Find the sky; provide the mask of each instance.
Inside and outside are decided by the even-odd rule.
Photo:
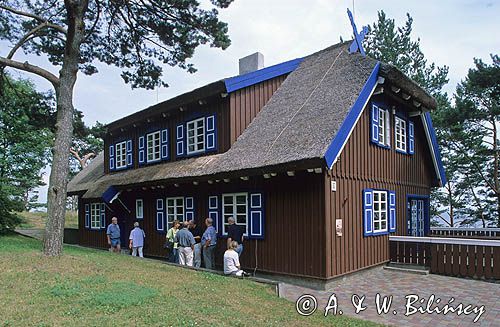
[[[387,16],[395,19],[397,27],[405,24],[407,12],[413,17],[413,38],[420,38],[421,47],[428,61],[440,66],[449,65],[449,83],[445,88],[450,95],[473,64],[473,58],[480,58],[490,63],[489,55],[500,50],[500,39],[496,33],[500,28],[500,0],[476,1],[456,0],[384,1],[340,0],[236,0],[229,8],[220,10],[220,19],[228,23],[231,46],[224,51],[206,46],[199,47],[190,61],[199,70],[193,75],[180,69],[164,67],[164,80],[171,86],[151,91],[133,90],[121,80],[119,69],[98,64],[99,73],[91,76],[79,74],[75,89],[74,106],[85,114],[84,121],[91,126],[96,122],[108,123],[142,109],[216,80],[238,74],[238,59],[257,51],[263,53],[265,66],[271,65],[310,54],[339,42],[341,36],[345,41],[352,38],[352,30],[346,11],[348,7],[354,10],[355,19],[358,29],[376,21],[378,10],[384,10]],[[26,57],[21,53],[15,59],[39,64],[53,72],[58,72],[43,58]],[[49,90],[52,86],[43,79],[29,75],[41,91]],[[40,189],[40,202],[46,202],[46,187]],[[7,50],[4,44],[0,44],[0,54],[4,55]],[[44,178],[48,181],[48,173]]]

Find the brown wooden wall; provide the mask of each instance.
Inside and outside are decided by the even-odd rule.
[[[260,177],[251,178],[247,181],[238,180],[227,183],[222,182],[212,184],[204,183],[197,186],[190,184],[181,184],[178,188],[165,185],[165,189],[145,190],[140,189],[121,193],[120,198],[132,211],[131,215],[124,211],[116,201],[111,206],[115,213],[107,212],[106,223],[109,224],[113,214],[118,215],[119,219],[126,219],[129,229],[135,220],[135,198],[144,199],[144,219],[141,223],[146,233],[145,255],[165,257],[166,254],[162,247],[166,235],[156,231],[156,215],[155,202],[157,198],[165,198],[169,196],[194,196],[195,217],[201,224],[208,215],[208,196],[224,193],[257,191],[264,193],[265,217],[264,229],[266,237],[262,240],[246,240],[244,244],[245,248],[241,259],[243,268],[276,273],[325,278],[325,233],[322,227],[325,221],[324,202],[323,175],[319,174],[302,172],[293,177],[279,176],[268,179]],[[107,248],[105,241],[105,231],[89,231],[80,227],[80,244],[87,246]],[[225,239],[219,239],[217,261],[222,266],[222,255],[225,248]],[[79,225],[84,226],[83,204],[90,201],[82,200],[80,206]]]
[[[243,132],[272,96],[282,83],[286,79],[287,75],[283,75],[236,91],[230,94],[230,144],[232,145]]]
[[[389,257],[389,246],[388,235],[363,237],[362,190],[366,188],[374,188],[394,190],[396,194],[397,235],[406,235],[406,194],[429,195],[431,186],[436,183],[436,179],[422,123],[419,117],[412,118],[415,124],[415,155],[408,155],[397,153],[394,147],[394,118],[391,119],[391,149],[386,149],[375,145],[370,142],[370,112],[365,108],[339,159],[331,171],[326,171],[324,184],[326,200],[325,208],[327,240],[327,276],[331,277],[343,274],[388,261]],[[335,219],[342,219],[343,225],[343,237],[336,236],[335,225]],[[331,181],[337,181],[337,192],[331,192]]]

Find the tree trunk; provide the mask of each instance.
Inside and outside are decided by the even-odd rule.
[[[454,211],[453,200],[453,196],[451,183],[452,182],[448,181],[448,193],[449,211],[449,215],[450,221],[449,223],[450,227],[454,227]]]
[[[499,156],[497,142],[497,130],[496,121],[494,117],[492,117],[493,135],[493,144],[494,166],[494,170],[493,174],[494,178],[495,191],[497,206],[497,227],[500,227],[500,196],[499,191],[500,187],[499,178]]]
[[[68,20],[68,27],[64,58],[62,67],[60,71],[60,84],[56,89],[57,111],[57,118],[55,140],[51,173],[49,181],[47,219],[43,249],[43,253],[48,256],[59,256],[62,252],[62,248],[67,194],[66,196],[69,168],[69,152],[73,131],[73,91],[77,76],[80,53],[80,46],[84,36],[84,13],[87,7],[87,1],[75,2],[65,0]]]

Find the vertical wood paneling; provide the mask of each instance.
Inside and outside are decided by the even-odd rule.
[[[429,195],[431,186],[436,183],[431,159],[422,124],[420,119],[414,119],[415,127],[415,154],[411,156],[397,153],[394,149],[394,122],[391,120],[391,142],[393,147],[389,150],[374,145],[370,143],[369,110],[364,110],[344,149],[332,170],[325,173],[325,198],[330,204],[328,223],[331,227],[330,239],[327,239],[327,247],[332,256],[325,261],[331,266],[326,269],[329,277],[343,274],[388,261],[389,257],[389,243],[387,235],[368,237],[363,237],[362,198],[362,190],[366,188],[374,188],[394,190],[396,194],[397,235],[406,235],[406,194]],[[335,232],[335,219],[343,219],[343,234],[340,238]],[[337,192],[331,192],[329,186],[331,181],[337,181]]]

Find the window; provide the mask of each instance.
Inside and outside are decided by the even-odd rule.
[[[386,232],[387,230],[388,205],[387,200],[387,191],[375,191],[374,189],[373,194],[373,232],[375,233],[382,232]]]
[[[247,193],[238,193],[236,194],[223,194],[223,228],[222,233],[227,234],[228,221],[229,217],[233,217],[235,220],[235,224],[245,227],[245,237],[248,233],[248,218],[247,220],[248,197]]]
[[[144,216],[143,215],[144,208],[143,205],[143,200],[141,199],[136,199],[136,219],[143,219]]]
[[[375,104],[373,104],[371,110],[371,141],[377,145],[388,148],[390,147],[390,115],[389,111],[382,108]]]
[[[126,154],[127,156],[126,145],[126,141],[118,143],[115,145],[116,151],[115,150],[116,156],[116,169],[125,168],[127,165]]]
[[[200,118],[195,120],[191,121],[186,124],[187,136],[187,154],[190,154],[198,152],[205,151],[205,118]]]
[[[147,162],[151,162],[155,161],[160,160],[161,146],[160,135],[160,131],[158,131],[153,133],[147,134]]]
[[[396,116],[395,119],[395,146],[397,151],[400,151],[406,153],[407,149],[407,143],[406,126],[406,122],[405,120],[401,118]]]
[[[101,204],[99,203],[91,203],[90,218],[91,223],[90,227],[93,229],[98,229],[102,227],[101,224]]]
[[[389,113],[388,111],[381,108],[379,108],[379,138],[379,143],[386,146],[390,146],[389,139]]]
[[[167,229],[171,228],[174,220],[184,221],[185,220],[184,203],[184,198],[182,197],[177,197],[173,198],[167,198]]]

